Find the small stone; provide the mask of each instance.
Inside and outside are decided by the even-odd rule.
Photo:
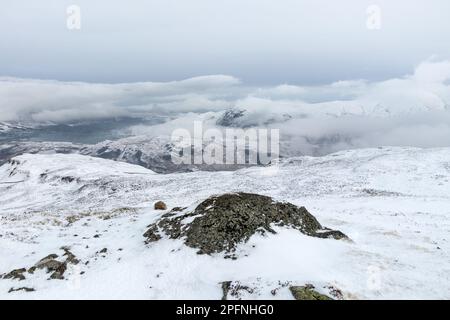
[[[167,206],[163,201],[159,201],[154,204],[154,209],[157,210],[167,210]]]

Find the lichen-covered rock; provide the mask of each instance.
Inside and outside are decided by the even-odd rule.
[[[275,233],[272,226],[285,226],[299,230],[303,234],[314,237],[339,239],[348,238],[341,232],[325,228],[303,207],[298,207],[289,203],[276,202],[270,197],[255,194],[243,193],[230,193],[211,197],[199,204],[193,212],[185,213],[177,213],[166,215],[150,226],[148,230],[144,235],[148,242],[160,240],[163,233],[174,239],[185,237],[185,244],[191,247],[199,249],[198,254],[210,254],[218,252],[233,252],[238,244],[246,241],[257,232],[262,233],[266,232]]]
[[[307,285],[303,286],[292,286],[289,288],[292,294],[296,300],[333,300],[333,299],[326,295],[320,293],[316,291],[314,286],[312,285]]]

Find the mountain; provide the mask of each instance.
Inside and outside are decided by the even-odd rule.
[[[77,154],[26,154],[15,157],[0,167],[0,231],[2,258],[0,262],[0,272],[6,279],[0,279],[0,298],[119,298],[158,299],[169,298],[216,299],[231,291],[229,298],[279,299],[292,297],[293,288],[308,288],[312,285],[323,293],[338,292],[346,299],[449,298],[450,239],[448,234],[450,209],[450,148],[432,149],[404,148],[377,148],[344,151],[321,157],[299,157],[286,159],[267,167],[244,168],[236,171],[198,172],[159,174],[140,166]],[[305,208],[323,225],[343,232],[351,241],[310,237],[287,225],[270,225],[274,232],[254,233],[248,240],[238,243],[234,254],[237,259],[225,259],[222,253],[197,254],[198,250],[185,244],[184,240],[162,235],[158,241],[148,243],[143,235],[153,223],[160,222],[166,217],[177,220],[179,212],[192,212],[212,196],[235,192],[258,193],[280,203],[286,203]],[[48,274],[42,266],[51,269],[53,265],[64,266],[64,281],[58,280],[61,274]],[[168,210],[155,210],[153,204],[160,199],[167,204]],[[190,224],[196,217],[186,217],[183,223]]]

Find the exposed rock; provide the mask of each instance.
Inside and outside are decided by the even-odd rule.
[[[327,296],[316,291],[314,286],[309,284],[308,284],[304,286],[292,286],[289,288],[292,294],[296,300],[334,300],[328,296]]]
[[[267,126],[276,123],[282,123],[291,120],[292,116],[286,113],[281,114],[275,113],[270,114],[268,113],[266,119],[258,119],[258,117],[253,117],[244,109],[232,108],[223,112],[217,120],[216,124],[220,126],[227,127],[246,128],[253,127],[261,125]]]
[[[80,262],[80,260],[76,258],[76,257],[68,248],[64,247],[63,248],[60,248],[65,251],[64,255],[62,255],[66,257],[66,263],[70,263],[76,265]]]
[[[52,259],[47,261],[46,261],[36,266],[36,268],[42,269],[46,269],[47,271],[47,273],[58,270],[64,262],[57,261],[57,260]]]
[[[47,257],[42,259],[27,271],[32,274],[38,269],[43,270],[44,270],[48,273],[49,273],[53,272],[51,276],[49,277],[52,279],[62,279],[63,273],[65,272],[66,268],[66,262],[62,262],[58,261],[54,258],[52,258],[56,255],[50,255]]]
[[[297,286],[293,285],[292,281],[281,280],[277,281],[266,281],[260,278],[255,279],[246,281],[237,280],[233,281],[225,281],[220,283],[222,291],[222,300],[258,299],[269,294],[276,297],[281,291],[283,296],[290,293],[296,300],[343,300],[343,295],[341,291],[330,284],[326,285],[320,284],[320,291],[312,284],[307,284],[303,286]]]
[[[167,210],[167,206],[163,201],[159,201],[154,204],[154,209],[157,210]]]
[[[28,269],[28,273],[33,274],[37,269],[42,270],[46,270],[47,273],[53,273],[50,275],[50,279],[64,279],[64,274],[67,269],[68,263],[76,265],[80,262],[72,252],[66,247],[61,248],[65,252],[62,257],[66,257],[64,261],[60,261],[56,260],[59,256],[55,254],[51,254],[42,259],[38,262],[32,267]]]
[[[226,110],[216,122],[217,125],[227,127],[238,127],[240,124],[239,120],[244,116],[245,112],[245,110],[233,109],[228,109],[230,110]]]
[[[170,211],[173,212],[181,212],[185,210],[187,208],[185,207],[175,207]]]
[[[63,176],[65,177],[61,177],[61,181],[66,183],[70,183],[76,180],[80,180],[76,178],[71,176]]]
[[[144,237],[146,238],[146,242],[148,243],[157,241],[161,239],[161,237],[158,232],[159,232],[159,230],[156,224],[152,225],[150,225],[149,228],[145,234],[144,232]]]
[[[174,216],[178,213],[183,211],[187,208],[185,207],[175,207],[167,213],[163,214],[162,217],[165,218]]]
[[[57,270],[59,266],[60,266],[62,262],[60,262],[54,259],[58,258],[58,255],[54,254],[50,254],[38,262],[32,267],[27,271],[32,274],[37,269],[46,269],[48,273],[49,272]]]
[[[335,287],[330,285],[330,286],[325,287],[328,291],[331,296],[337,300],[343,300],[344,298],[344,296],[341,290]]]
[[[171,239],[185,238],[185,244],[191,247],[199,249],[198,254],[210,254],[218,252],[234,252],[238,244],[246,241],[257,232],[263,233],[267,232],[276,233],[271,226],[284,226],[296,229],[308,236],[323,238],[348,239],[342,232],[325,228],[303,207],[298,207],[289,203],[276,202],[270,197],[255,194],[243,193],[230,193],[211,197],[199,204],[193,212],[183,214],[183,213],[163,217],[155,223],[150,225],[145,235],[147,243],[161,239],[161,234],[167,234]]]
[[[221,283],[222,293],[223,293],[222,297],[222,300],[227,300],[229,290],[232,283],[231,281],[225,281]]]
[[[20,291],[29,292],[34,292],[35,290],[34,288],[22,287],[20,288],[10,288],[8,292],[9,293]]]
[[[4,278],[2,279],[10,279],[19,280],[24,280],[26,279],[24,275],[24,274],[26,271],[26,269],[24,268],[19,268],[21,269],[16,269],[11,271],[2,277]]]
[[[248,286],[243,284],[239,281],[226,281],[221,283],[223,293],[222,300],[227,300],[228,298],[229,297],[234,299],[238,299],[238,300],[242,298],[242,294],[252,294],[254,293],[254,289]]]
[[[279,290],[283,289],[289,286],[290,286],[291,282],[289,281],[278,281],[278,283],[277,287],[276,287],[270,291],[273,296],[276,296],[278,294]]]
[[[64,274],[67,269],[67,263],[66,261],[62,263],[61,263],[55,271],[54,271],[50,277],[50,279],[64,280]]]

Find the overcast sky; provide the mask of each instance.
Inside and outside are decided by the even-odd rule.
[[[330,83],[339,80],[362,79],[373,81],[400,77],[411,72],[421,62],[433,56],[438,59],[450,59],[450,0],[391,0],[387,1],[341,0],[138,0],[129,1],[109,0],[0,0],[0,76],[70,81],[105,82],[161,81],[178,80],[202,75],[223,74],[233,76],[250,85],[281,84],[285,83],[302,85]],[[66,26],[66,8],[73,3],[81,8],[81,30],[68,30]],[[366,25],[367,19],[366,8],[375,3],[381,8],[381,30],[369,30]]]

